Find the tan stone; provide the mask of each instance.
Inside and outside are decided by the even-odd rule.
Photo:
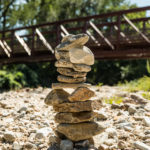
[[[93,65],[94,63],[94,56],[92,52],[88,47],[84,46],[80,47],[78,47],[72,48],[69,52],[70,62],[76,64],[80,64]]]
[[[57,60],[64,59],[65,60],[69,60],[67,61],[71,60],[69,58],[69,52],[63,51],[61,51],[55,50],[55,56]]]
[[[69,68],[73,68],[73,64],[70,62],[63,59],[61,59],[55,62],[55,67],[60,67]]]
[[[83,101],[85,102],[81,102],[69,103],[64,103],[53,106],[54,110],[57,112],[77,112],[88,111],[92,111],[92,101]]]
[[[72,83],[81,83],[86,81],[86,77],[75,78],[62,75],[59,75],[57,78],[57,79],[59,82]]]
[[[74,64],[69,61],[64,59],[59,59],[61,60],[57,60],[55,63],[55,67],[62,68],[71,68],[75,71],[80,72],[87,72],[91,71],[91,67],[87,65],[83,64]]]
[[[82,77],[84,77],[88,74],[85,72],[77,72],[70,68],[57,68],[57,72],[58,72],[63,75],[67,76],[71,76],[75,78]]]
[[[48,105],[56,105],[66,102],[68,102],[68,99],[69,93],[68,93],[62,89],[55,89],[53,90],[49,93],[45,99],[45,103]]]
[[[82,86],[83,87],[89,87],[92,85],[90,84],[85,83],[77,84],[63,83],[52,83],[52,89],[58,89],[67,88],[71,88],[75,89]]]
[[[77,47],[81,45],[84,45],[89,39],[88,35],[86,34],[79,34],[77,35],[69,35],[65,37],[62,41],[62,43],[57,46],[56,49],[57,50],[63,50],[68,51],[72,48]]]
[[[73,64],[73,68],[75,71],[82,72],[87,72],[91,71],[91,67],[87,65],[83,64]]]
[[[60,124],[57,126],[57,130],[61,133],[63,134],[69,139],[73,141],[78,141],[87,139],[91,138],[91,137],[101,133],[105,130],[105,127],[94,122],[90,122],[88,123],[69,124]]]
[[[68,97],[69,101],[73,102],[78,101],[84,101],[88,100],[96,94],[93,92],[93,91],[86,87],[79,87]]]
[[[91,112],[78,112],[74,113],[60,113],[56,114],[55,119],[56,122],[59,123],[78,123],[83,122],[92,121],[95,115],[95,113]]]

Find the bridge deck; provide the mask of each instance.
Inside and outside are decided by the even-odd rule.
[[[19,28],[14,29],[5,31],[0,31],[0,63],[5,63],[28,62],[50,61],[55,59],[53,53],[55,46],[59,44],[62,37],[68,34],[86,33],[91,37],[87,45],[94,53],[96,59],[131,59],[150,58],[150,17],[146,17],[138,18],[129,18],[131,13],[139,13],[143,11],[150,11],[150,6],[147,7],[126,10],[104,14],[73,19],[64,20],[55,22],[32,26]]]

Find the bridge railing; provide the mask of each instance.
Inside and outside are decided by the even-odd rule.
[[[0,45],[0,58],[13,57],[19,57],[28,55],[51,54],[56,46],[60,41],[62,37],[68,34],[87,33],[90,37],[90,41],[88,42],[88,46],[94,49],[98,49],[102,51],[123,50],[130,45],[136,48],[136,45],[143,43],[144,44],[150,44],[150,17],[146,16],[146,11],[150,11],[150,6],[147,7],[130,9],[131,10],[125,10],[98,15],[91,16],[72,19],[58,21],[54,22],[31,26],[18,28],[4,31],[0,31],[0,40],[4,46]],[[136,13],[140,13],[144,11],[143,17],[137,18],[131,18],[129,14]]]

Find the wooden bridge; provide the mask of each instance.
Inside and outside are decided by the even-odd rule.
[[[93,52],[95,54],[95,58],[100,60],[101,59],[142,59],[150,57],[150,18],[146,15],[142,15],[145,17],[135,18],[131,18],[132,14],[137,14],[143,12],[148,13],[150,10],[150,6],[147,7],[130,9],[131,10],[125,10],[103,14],[73,19],[64,20],[26,27],[17,28],[12,30],[0,31],[0,64],[13,63],[35,62],[46,61],[50,61],[55,59],[53,53],[55,48],[60,42],[62,38],[66,35],[71,34],[86,33],[91,37],[87,45]]]

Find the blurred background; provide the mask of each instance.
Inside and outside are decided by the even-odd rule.
[[[91,15],[95,15],[105,13],[122,10],[125,10],[138,7],[150,6],[150,0],[87,0],[0,0],[0,30],[3,31],[10,29],[27,26],[62,20],[66,19],[82,17]],[[115,85],[132,82],[133,83],[140,81],[146,80],[147,85],[150,81],[150,59],[138,59],[136,60],[96,60],[94,66],[92,66],[92,71],[88,74],[87,78],[87,82],[97,85]],[[52,82],[57,82],[56,79],[57,74],[56,69],[54,66],[54,60],[49,62],[45,62],[22,64],[12,64],[4,65],[0,64],[0,89],[13,89],[27,87],[38,87],[36,86],[50,87]],[[130,19],[132,18],[150,16],[150,11],[144,12],[128,16]],[[28,31],[21,31],[17,34],[22,35]],[[137,25],[140,27],[140,24]]]

